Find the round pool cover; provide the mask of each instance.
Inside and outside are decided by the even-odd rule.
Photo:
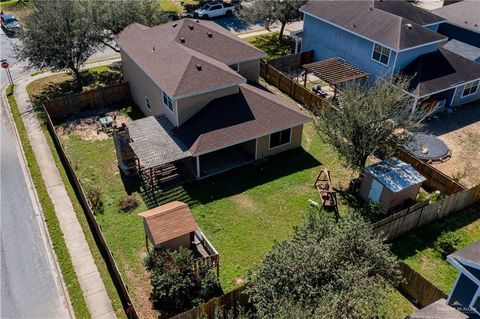
[[[443,162],[447,160],[451,157],[451,153],[449,149],[445,143],[441,140],[435,136],[421,133],[415,133],[410,141],[405,144],[404,147],[409,153],[418,158],[430,162]]]

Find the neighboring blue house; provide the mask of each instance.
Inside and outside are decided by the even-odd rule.
[[[480,240],[448,256],[448,261],[460,272],[451,291],[447,301],[449,305],[458,309],[465,313],[475,314],[480,316]]]
[[[448,37],[437,32],[440,26],[446,23],[446,19],[403,1],[395,0],[372,0],[354,1],[339,0],[335,1],[310,1],[299,10],[304,14],[304,25],[302,33],[302,51],[313,50],[313,61],[318,61],[338,57],[376,77],[392,76],[400,73],[412,78],[409,94],[414,97],[413,109],[420,103],[433,102],[438,106],[456,106],[479,99],[480,66],[469,59],[439,48],[448,41]]]

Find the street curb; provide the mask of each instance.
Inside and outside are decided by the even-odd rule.
[[[22,168],[22,171],[26,179],[30,197],[31,197],[37,219],[37,220],[41,226],[41,231],[49,243],[46,243],[51,256],[54,258],[53,262],[60,284],[64,296],[67,302],[67,307],[71,318],[76,318],[73,309],[70,297],[64,281],[62,273],[59,265],[57,256],[53,248],[53,243],[51,239],[40,202],[37,191],[32,178],[19,134],[16,124],[13,118],[11,107],[8,101],[6,91],[10,84],[6,84],[1,89],[1,95],[3,103],[5,106],[7,116],[12,125],[13,131],[15,136],[17,153],[19,157]],[[14,86],[17,81],[19,79],[14,81]]]

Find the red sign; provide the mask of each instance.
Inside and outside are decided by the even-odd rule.
[[[5,61],[1,63],[1,67],[5,69],[9,67],[9,64]]]

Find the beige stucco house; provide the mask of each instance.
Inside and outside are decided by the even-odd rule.
[[[135,161],[119,158],[120,167],[134,162],[140,171],[179,161],[184,162],[196,178],[200,179],[264,157],[301,146],[303,125],[310,120],[301,110],[262,88],[258,84],[260,61],[265,53],[211,21],[184,19],[149,28],[138,24],[132,24],[119,35],[117,43],[121,51],[124,79],[128,82],[132,99],[147,117],[128,124],[124,127],[123,138],[136,156]]]

